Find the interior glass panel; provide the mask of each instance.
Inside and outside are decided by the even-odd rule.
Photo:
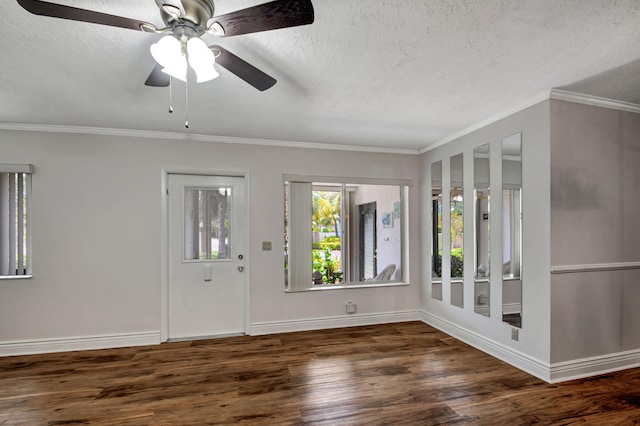
[[[485,316],[490,316],[490,210],[490,144],[485,144],[474,149],[474,245],[474,311]]]
[[[451,289],[451,304],[459,307],[463,307],[464,291],[463,270],[464,260],[464,200],[463,177],[463,154],[459,154],[450,158],[450,235]]]
[[[217,260],[230,259],[229,233],[230,229],[231,207],[231,188],[225,187],[217,188],[185,188],[184,195],[184,261],[203,260]]]
[[[503,320],[513,326],[522,327],[522,276],[521,272],[522,258],[522,152],[521,133],[518,133],[502,140],[502,277],[503,286],[502,293],[503,298],[502,303]]]
[[[403,241],[405,230],[404,210],[403,206],[408,186],[393,184],[363,184],[357,183],[285,181],[285,281],[287,291],[305,291],[363,284],[368,286],[380,284],[399,283],[403,281]]]
[[[431,282],[432,283],[431,294],[433,299],[442,300],[442,161],[432,163],[431,168],[431,234],[432,238],[431,245]]]

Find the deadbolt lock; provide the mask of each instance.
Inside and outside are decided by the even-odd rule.
[[[238,257],[239,260],[242,260],[244,258],[242,254],[239,254]]]

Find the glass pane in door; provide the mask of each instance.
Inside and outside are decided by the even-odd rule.
[[[184,260],[190,261],[195,260],[217,260],[230,259],[231,251],[229,245],[230,237],[229,233],[231,212],[231,187],[217,187],[215,188],[185,188],[184,195]]]

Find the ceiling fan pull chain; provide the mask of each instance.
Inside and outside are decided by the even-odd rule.
[[[173,113],[172,102],[172,81],[173,79],[170,75],[169,78],[169,108],[168,112],[171,113]]]
[[[185,93],[185,107],[186,115],[185,113],[186,118],[185,123],[185,128],[189,129],[189,110],[188,93],[189,91],[188,76],[185,82],[185,88],[186,92]]]

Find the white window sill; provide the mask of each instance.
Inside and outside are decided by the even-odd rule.
[[[13,280],[30,279],[34,276],[30,275],[21,275],[19,276],[0,276],[0,280]]]
[[[339,290],[351,289],[374,288],[386,287],[390,287],[409,286],[410,284],[406,282],[385,282],[381,283],[367,282],[356,282],[358,283],[338,284],[329,284],[317,285],[311,288],[299,289],[292,290],[287,288],[285,291],[287,293],[310,292],[316,291]]]

